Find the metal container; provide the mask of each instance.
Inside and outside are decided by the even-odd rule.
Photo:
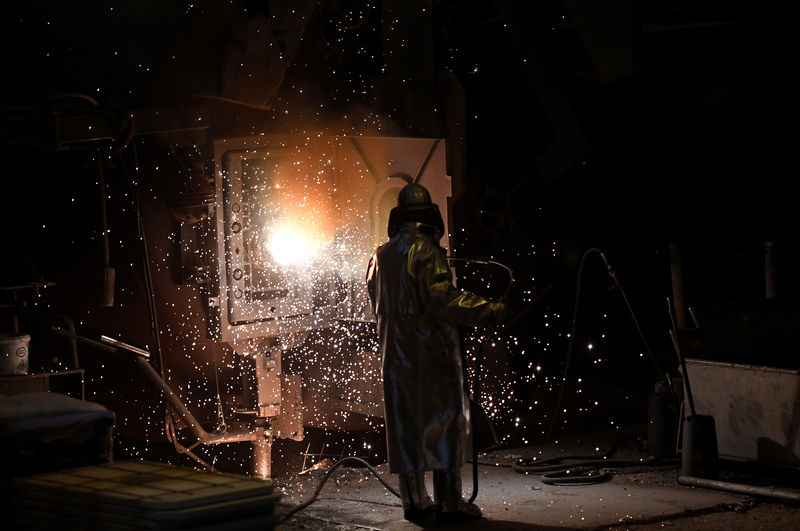
[[[719,471],[719,455],[716,437],[716,430],[714,418],[709,415],[690,415],[684,421],[682,439],[682,475],[685,476],[709,479],[718,479]]]
[[[800,466],[800,380],[800,371],[795,370],[693,359],[686,358],[686,365],[697,415],[711,415],[715,421],[719,456],[725,458],[764,461],[783,465]]]
[[[0,375],[24,375],[28,373],[29,359],[28,355],[29,349],[30,336],[26,334],[22,335],[16,335],[0,334]]]

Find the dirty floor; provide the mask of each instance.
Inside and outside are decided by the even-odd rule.
[[[439,529],[535,530],[540,529],[624,529],[641,530],[660,529],[789,530],[800,529],[800,503],[678,484],[681,466],[679,457],[643,463],[648,454],[636,440],[619,432],[570,437],[557,442],[482,454],[479,458],[478,494],[475,502],[483,511],[484,519],[456,525],[435,525]],[[405,520],[399,499],[383,486],[368,468],[355,463],[352,467],[340,466],[331,472],[323,467],[276,483],[284,493],[277,511],[283,515],[310,499],[323,480],[322,488],[311,504],[287,517],[280,526],[281,530],[324,529],[345,531],[366,529],[387,530],[415,530],[425,527]],[[720,479],[753,482],[785,489],[798,485],[796,471],[759,472],[760,468],[722,461]],[[604,455],[608,466],[600,466],[593,472],[595,476],[580,483],[564,483],[578,480],[558,478],[558,472],[533,469],[529,465],[543,461],[565,464],[580,463],[573,456],[591,457]],[[466,464],[462,472],[465,499],[472,495],[472,464]],[[374,469],[390,485],[397,490],[397,477],[389,474],[387,464],[379,464]],[[623,442],[609,447],[614,440]],[[431,493],[431,479],[426,478]]]

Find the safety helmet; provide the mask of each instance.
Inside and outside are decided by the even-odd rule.
[[[414,209],[419,207],[432,205],[430,194],[426,188],[416,183],[410,183],[402,188],[398,194],[397,203],[397,207],[401,209]]]
[[[410,183],[402,188],[398,194],[397,205],[391,210],[387,229],[389,237],[393,238],[397,233],[401,225],[410,222],[416,222],[421,224],[420,228],[438,241],[444,233],[444,226],[443,219],[437,205],[432,202],[429,191],[421,185],[416,183]]]

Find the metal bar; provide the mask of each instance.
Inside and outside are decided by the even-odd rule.
[[[260,444],[272,436],[271,431],[263,428],[252,431],[215,433],[210,433],[203,429],[201,425],[161,376],[143,356],[136,355],[134,362],[144,373],[150,384],[163,392],[168,403],[180,416],[195,437],[203,444],[210,445],[214,444],[238,442],[252,442]],[[105,344],[58,328],[52,327],[55,332],[81,341],[90,344],[106,351],[119,352],[122,348]],[[265,444],[271,444],[271,439]]]
[[[91,345],[108,352],[119,352],[118,348],[81,336],[73,332],[53,326],[50,330],[60,335]]]
[[[146,358],[150,358],[150,352],[144,349],[131,345],[110,337],[101,334],[101,341],[128,351]]]
[[[214,434],[206,432],[197,420],[183,403],[177,395],[169,386],[147,360],[142,357],[136,356],[135,361],[136,365],[142,370],[152,385],[163,392],[168,403],[179,415],[195,436],[204,444],[213,444],[248,441],[258,441],[261,437],[257,431],[237,432],[229,432]]]
[[[695,477],[692,476],[680,475],[677,480],[679,484],[691,486],[708,488],[743,494],[753,495],[766,497],[784,501],[800,502],[800,492],[796,491],[772,487],[763,487],[744,484]]]

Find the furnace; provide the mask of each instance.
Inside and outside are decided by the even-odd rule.
[[[214,140],[214,200],[207,205],[213,241],[210,261],[215,267],[208,290],[208,338],[230,346],[249,370],[243,372],[243,396],[236,402],[248,405],[236,412],[250,419],[250,425],[256,436],[252,437],[254,476],[269,477],[271,444],[274,436],[302,440],[309,407],[318,407],[303,403],[303,373],[283,371],[282,353],[303,343],[311,331],[334,327],[343,323],[374,323],[364,280],[368,261],[376,246],[387,240],[386,229],[389,213],[401,188],[412,181],[426,186],[443,214],[446,223],[451,187],[446,168],[446,143],[438,138],[301,135],[268,135]],[[340,397],[358,397],[354,399],[340,399],[324,406],[382,417],[382,394],[378,354],[373,349],[341,352],[337,362],[363,368],[337,382]],[[357,378],[366,372],[379,377]],[[450,248],[446,235],[441,245]]]

